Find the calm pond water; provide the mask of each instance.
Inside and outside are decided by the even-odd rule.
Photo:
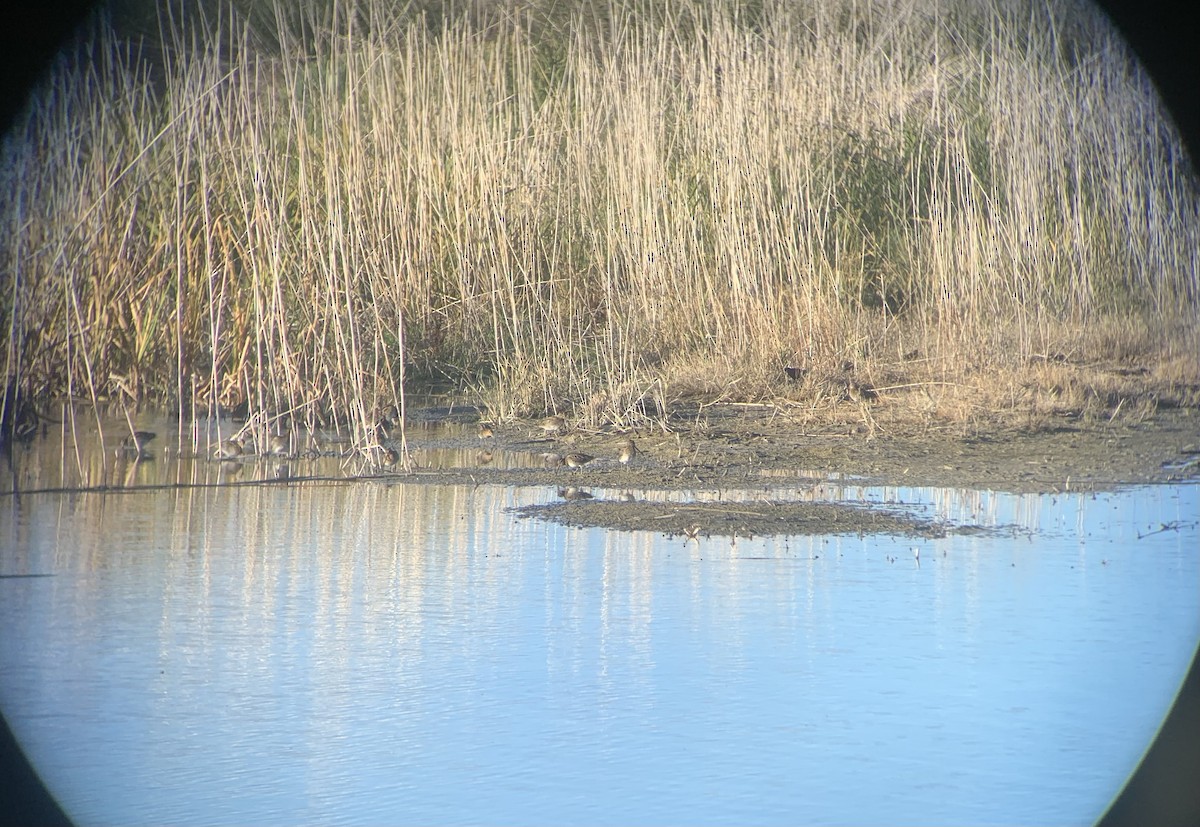
[[[80,824],[795,824],[1069,824],[1095,821],[1132,771],[1170,706],[1200,639],[1200,486],[1183,485],[1042,497],[981,492],[830,485],[774,491],[779,496],[904,503],[926,516],[989,529],[932,540],[879,536],[683,540],[654,534],[573,529],[513,516],[512,507],[555,500],[552,489],[354,483],[4,496],[0,510],[0,709],[66,813]],[[638,497],[703,498],[705,491]]]

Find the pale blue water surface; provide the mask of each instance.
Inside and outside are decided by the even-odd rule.
[[[824,486],[774,490],[769,496],[891,502],[953,524],[977,524],[989,530],[932,540],[877,536],[699,540],[564,527],[511,515],[509,507],[556,499],[553,490],[359,483],[6,497],[0,509],[0,704],[20,742],[68,814],[80,824],[1061,824],[1094,822],[1133,770],[1175,696],[1200,637],[1199,486],[1180,485],[1044,497],[961,491]],[[668,502],[715,493],[635,494]]]

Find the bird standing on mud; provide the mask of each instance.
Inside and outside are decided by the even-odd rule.
[[[586,453],[578,453],[574,452],[566,455],[564,460],[568,467],[575,469],[582,467],[596,458]]]
[[[636,445],[632,439],[625,439],[620,444],[620,452],[618,457],[618,461],[623,464],[628,464],[633,458],[637,456],[638,452]]]
[[[546,418],[540,423],[540,427],[547,436],[555,436],[560,435],[566,431],[567,427],[566,421],[562,416],[554,415]]]

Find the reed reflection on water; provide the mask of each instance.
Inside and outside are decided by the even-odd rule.
[[[887,503],[994,530],[933,540],[853,535],[729,540],[571,529],[512,516],[509,508],[556,499],[554,489],[417,485],[375,481],[12,497],[0,516],[0,574],[44,573],[44,579],[0,578],[0,705],[69,814],[88,823],[446,823],[679,822],[1038,823],[1094,820],[1131,770],[1167,709],[1200,636],[1195,485],[1052,497],[863,486],[850,480],[772,489],[772,495]],[[633,492],[653,502],[764,497],[765,492]],[[1147,535],[1147,528],[1175,521],[1180,529]],[[629,493],[592,488],[598,499]]]

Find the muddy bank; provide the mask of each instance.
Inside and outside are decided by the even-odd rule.
[[[621,501],[568,499],[560,503],[525,507],[515,510],[519,516],[547,519],[574,527],[594,527],[649,531],[693,539],[723,536],[750,537],[768,535],[804,536],[846,533],[861,534],[887,534],[928,538],[943,536],[948,532],[946,527],[902,513],[864,506],[782,501],[725,503],[652,503],[635,500]]]
[[[252,448],[235,462],[216,463],[206,451],[183,451],[167,436],[178,425],[167,417],[140,422],[160,434],[161,447],[131,458],[119,450],[112,474],[99,480],[64,481],[61,487],[24,486],[23,493],[57,493],[161,487],[353,484],[542,486],[560,492],[558,500],[520,513],[576,526],[597,526],[675,534],[746,536],[771,534],[878,533],[925,536],[963,528],[933,525],[901,510],[864,505],[860,485],[1029,493],[1085,492],[1120,487],[1200,478],[1200,416],[1186,408],[1160,410],[1152,420],[1107,422],[1062,418],[1036,429],[916,427],[885,421],[886,410],[877,410],[857,422],[800,423],[777,406],[732,404],[677,410],[654,427],[631,432],[566,425],[564,433],[548,433],[534,422],[492,424],[481,432],[477,407],[457,405],[411,410],[406,430],[409,464],[400,463],[398,433],[366,448],[329,434],[292,435],[291,446],[313,445],[286,456],[259,456]],[[633,438],[638,452],[627,464],[619,461],[622,445]],[[23,445],[15,450],[18,467],[33,457]],[[139,462],[161,469],[161,473],[135,475]],[[72,453],[60,446],[49,452],[55,462]],[[84,446],[96,451],[95,436],[84,434]],[[109,436],[119,443],[123,422]],[[553,454],[559,462],[544,463],[544,454]]]
[[[411,441],[417,469],[394,475],[394,481],[555,486],[563,501],[526,509],[520,513],[575,526],[593,526],[683,534],[739,536],[844,532],[934,535],[945,529],[898,513],[852,505],[835,505],[771,500],[771,489],[796,488],[832,480],[859,484],[940,487],[1024,493],[1053,493],[1109,489],[1124,485],[1186,480],[1200,478],[1200,418],[1186,409],[1169,411],[1146,423],[1112,425],[1069,422],[1036,431],[996,431],[975,434],[933,429],[873,435],[846,426],[806,432],[766,409],[731,406],[665,429],[629,434],[577,430],[556,438],[538,438],[531,424],[496,427],[494,437],[481,440],[468,428],[457,438],[422,441],[418,432]],[[644,491],[762,491],[763,502],[670,504],[645,501]],[[474,467],[419,468],[424,451],[437,447],[465,449],[477,457]],[[581,468],[539,467],[544,452],[582,452],[596,457]],[[621,442],[630,435],[635,439],[640,453],[628,465],[617,462]],[[530,467],[491,467],[491,458],[506,455],[526,456]]]
[[[483,441],[466,428],[461,436],[424,440],[419,430],[409,436],[416,467],[405,476],[413,481],[468,482],[521,485],[600,486],[609,488],[702,489],[759,488],[805,480],[851,479],[872,484],[949,487],[1023,493],[1050,493],[1200,478],[1200,416],[1186,409],[1169,410],[1146,423],[1111,425],[1066,422],[1036,431],[994,430],[984,433],[963,433],[950,428],[868,434],[851,426],[804,431],[765,411],[737,407],[710,411],[702,421],[670,423],[670,433],[660,429],[629,433],[576,431],[554,438],[535,438],[535,426],[524,424],[495,427],[495,437]],[[438,448],[472,449],[485,456],[512,453],[528,455],[531,467],[499,468],[482,461],[468,462],[465,467],[421,468],[424,451]],[[542,468],[538,459],[543,452],[583,452],[597,458],[581,468]],[[616,462],[622,439],[635,438],[639,454],[628,465]]]

